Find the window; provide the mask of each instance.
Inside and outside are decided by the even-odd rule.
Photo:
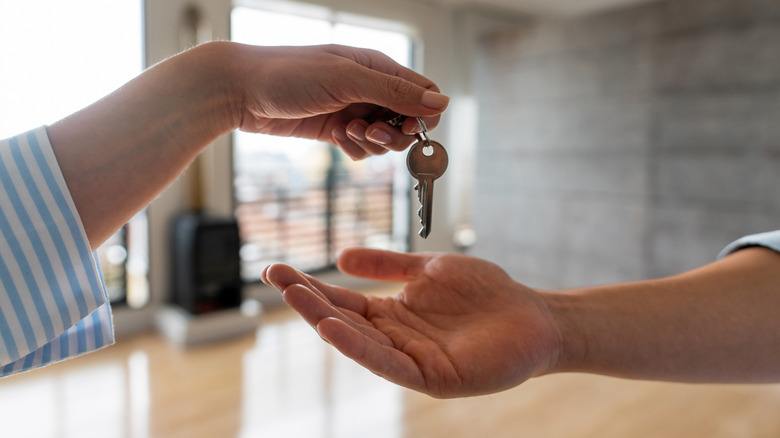
[[[234,136],[234,185],[237,217],[242,237],[242,273],[246,281],[257,280],[264,267],[273,262],[282,261],[310,272],[333,267],[338,252],[350,246],[362,245],[406,251],[408,245],[409,181],[403,154],[392,152],[355,163],[334,146],[311,140],[285,138],[236,132]],[[413,52],[413,40],[401,25],[337,13],[329,8],[296,4],[294,9],[288,5],[285,11],[235,7],[231,15],[231,33],[234,41],[259,45],[305,45],[335,43],[377,49],[387,54],[403,65],[410,66]]]
[[[35,127],[54,122],[101,98],[140,73],[143,67],[143,25],[142,0],[116,0],[109,2],[101,0],[38,0],[4,2],[0,20],[0,51],[3,61],[0,78],[0,137],[5,138]],[[146,246],[145,218],[140,215],[98,249],[98,253],[111,300],[115,303],[127,301],[131,305],[142,305],[147,299],[145,250]]]

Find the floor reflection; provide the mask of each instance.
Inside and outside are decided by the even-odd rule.
[[[0,382],[0,424],[3,431],[2,435],[12,437],[116,437],[127,436],[116,425],[126,423],[128,387],[127,383],[127,368],[115,363],[96,366],[86,366],[63,373],[48,373],[44,371],[42,375],[29,378],[10,378]],[[54,369],[55,365],[47,369]]]
[[[281,322],[264,324],[254,336],[191,349],[179,349],[153,334],[124,340],[105,350],[36,371],[0,380],[0,425],[3,437],[132,437],[268,437],[345,438],[354,437],[401,438],[402,390],[365,370],[339,354],[319,338],[311,328],[298,318],[288,318]]]
[[[145,438],[149,436],[150,381],[149,372],[149,359],[147,354],[142,351],[135,351],[130,354],[127,361],[127,380],[129,392],[128,397],[128,434],[130,438]]]
[[[775,413],[780,409],[780,385],[686,385],[656,382],[640,382],[583,374],[559,374],[531,380],[515,389],[488,396],[440,401],[390,384],[341,356],[291,311],[266,320],[257,334],[196,348],[179,349],[153,334],[124,339],[111,348],[40,370],[0,380],[0,437],[27,438],[199,438],[230,437],[253,438],[435,438],[476,437],[509,438],[524,436],[539,438],[620,438],[638,436],[732,438],[772,438],[780,436],[780,421]]]
[[[241,437],[265,436],[304,437],[310,438],[363,437],[399,438],[401,434],[399,427],[402,411],[401,390],[372,374],[345,358],[319,339],[307,325],[294,321],[265,328],[258,333],[256,346],[243,356],[244,381]]]

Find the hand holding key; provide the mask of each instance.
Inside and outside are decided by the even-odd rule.
[[[541,294],[512,280],[501,268],[489,262],[459,254],[407,254],[353,247],[343,252],[338,261],[339,269],[349,275],[376,280],[406,282],[403,292],[394,297],[379,297],[324,283],[283,264],[270,265],[263,274],[262,280],[283,292],[284,301],[297,311],[322,337],[348,357],[388,380],[438,398],[458,397],[496,392],[515,386],[532,376],[551,371],[559,352],[559,334],[556,322]]]
[[[307,47],[260,47],[237,45],[233,50],[250,54],[240,58],[251,62],[237,63],[235,58],[214,61],[211,65],[230,65],[230,72],[235,70],[243,82],[237,82],[228,88],[243,91],[234,101],[243,104],[230,113],[241,130],[276,135],[313,138],[339,146],[354,160],[385,153],[390,150],[405,150],[411,141],[408,135],[381,124],[372,125],[365,120],[378,108],[391,108],[394,112],[426,117],[429,124],[436,125],[449,100],[430,79],[399,65],[387,56],[377,51],[334,45]]]

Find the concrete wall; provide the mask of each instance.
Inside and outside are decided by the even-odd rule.
[[[571,287],[668,275],[712,261],[722,246],[745,234],[780,228],[780,2],[773,0],[676,0],[643,5],[595,16],[563,21],[536,21],[481,37],[474,74],[479,110],[479,127],[473,219],[479,240],[471,253],[497,262],[519,280],[540,287]]]

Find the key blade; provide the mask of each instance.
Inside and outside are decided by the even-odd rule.
[[[433,194],[433,180],[424,179],[421,183],[420,193],[422,193],[421,206],[422,213],[421,218],[422,228],[418,234],[423,238],[427,238],[431,231],[432,210]]]
[[[425,225],[426,223],[425,208],[426,202],[425,198],[426,192],[425,188],[427,184],[425,180],[418,180],[418,183],[414,186],[417,191],[420,206],[417,211],[417,216],[422,227],[417,234],[426,239],[429,233]]]

